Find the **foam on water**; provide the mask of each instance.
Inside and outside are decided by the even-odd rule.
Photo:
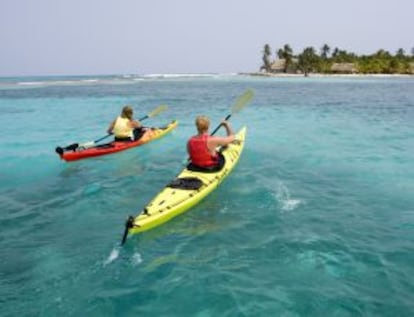
[[[112,249],[111,253],[110,254],[106,260],[104,262],[104,266],[105,266],[111,263],[116,260],[119,256],[120,251],[119,247],[117,248]]]
[[[143,261],[141,254],[139,252],[135,252],[132,256],[132,262],[133,266],[137,266],[141,264]]]
[[[299,199],[292,199],[289,191],[287,187],[281,182],[280,182],[275,196],[276,196],[277,200],[281,205],[281,210],[284,211],[291,211],[297,208],[301,202],[301,200]]]
[[[169,78],[173,79],[182,78],[208,78],[220,76],[220,74],[197,74],[191,73],[185,74],[187,73],[180,73],[182,74],[176,73],[178,74],[147,74],[142,76],[145,78]]]

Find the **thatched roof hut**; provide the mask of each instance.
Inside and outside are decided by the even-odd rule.
[[[413,74],[414,74],[414,62],[410,62],[409,64],[410,68],[410,73]]]
[[[331,67],[331,71],[334,73],[338,73],[353,74],[358,72],[358,70],[355,65],[354,63],[333,63]]]
[[[284,72],[285,66],[285,59],[278,59],[274,61],[273,62],[270,66],[270,72],[275,73],[280,73]]]
[[[297,71],[297,67],[298,59],[296,58],[292,58],[287,68],[286,67],[286,60],[284,59],[278,59],[274,60],[270,66],[270,72],[273,73],[284,73],[285,71],[288,73],[296,73]]]

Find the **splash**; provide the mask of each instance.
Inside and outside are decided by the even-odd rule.
[[[114,248],[111,252],[108,258],[105,260],[104,265],[105,266],[111,263],[116,260],[119,256],[119,252],[120,252],[119,248]]]
[[[136,266],[142,263],[143,261],[141,254],[137,252],[135,252],[132,257],[132,265],[135,266]]]
[[[277,190],[276,197],[278,202],[281,206],[282,211],[291,211],[297,208],[301,202],[301,200],[297,199],[292,199],[290,193],[288,189],[284,184],[280,182]]]

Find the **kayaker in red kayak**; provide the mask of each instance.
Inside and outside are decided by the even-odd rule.
[[[187,144],[187,149],[191,162],[190,167],[200,168],[210,170],[220,169],[221,165],[223,164],[222,157],[216,150],[219,146],[224,146],[234,141],[234,133],[228,121],[222,121],[221,125],[225,127],[227,133],[227,137],[222,137],[210,136],[209,133],[210,120],[205,116],[198,116],[195,121],[198,133],[198,134],[190,138]]]
[[[110,125],[107,131],[110,134],[114,134],[115,141],[131,141],[138,140],[142,135],[146,128],[144,128],[138,120],[134,120],[133,115],[133,110],[131,106],[127,105],[123,107],[120,117],[119,115]]]

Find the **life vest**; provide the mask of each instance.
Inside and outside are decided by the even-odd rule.
[[[204,134],[200,136],[192,136],[188,142],[188,149],[191,161],[195,165],[201,167],[209,167],[214,166],[218,164],[218,159],[217,155],[212,155],[209,151],[207,144],[207,141],[209,136],[208,134]]]
[[[118,138],[133,138],[133,130],[134,129],[129,126],[130,119],[119,116],[116,120],[115,124],[112,131],[113,132],[115,137]]]

